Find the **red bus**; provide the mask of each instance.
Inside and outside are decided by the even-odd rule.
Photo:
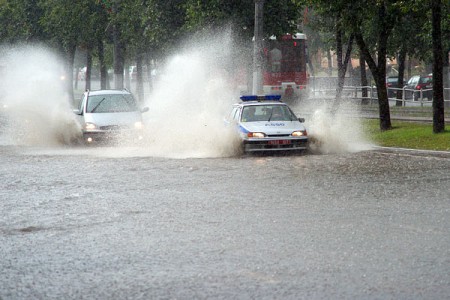
[[[265,94],[277,94],[281,95],[285,101],[300,99],[306,96],[308,79],[306,66],[307,62],[306,43],[306,34],[298,33],[293,35],[284,35],[278,38],[272,37],[264,43],[263,85]]]

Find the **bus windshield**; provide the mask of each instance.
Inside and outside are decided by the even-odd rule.
[[[294,72],[304,72],[306,67],[305,60],[305,45],[304,40],[292,39],[287,40],[270,40],[267,45],[265,49],[266,58],[266,62],[265,67],[266,71],[273,73]]]

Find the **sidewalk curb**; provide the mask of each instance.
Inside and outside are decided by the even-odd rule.
[[[433,119],[425,117],[419,117],[399,116],[391,116],[390,119],[394,121],[416,122],[423,123],[433,123]],[[379,116],[371,115],[363,115],[362,118],[371,119],[379,119]],[[445,118],[444,121],[445,123],[449,123],[450,125],[450,118]]]
[[[441,151],[429,150],[417,149],[401,148],[391,147],[373,146],[374,150],[386,153],[401,153],[410,155],[421,156],[433,157],[446,158],[450,159],[450,151]]]

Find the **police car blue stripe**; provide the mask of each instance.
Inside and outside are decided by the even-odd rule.
[[[249,133],[250,131],[246,129],[246,128],[241,125],[239,125],[239,131],[243,133]]]

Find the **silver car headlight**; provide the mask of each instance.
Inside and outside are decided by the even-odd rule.
[[[93,130],[97,129],[97,125],[95,124],[96,123],[86,122],[84,127],[86,131],[87,130]]]
[[[266,134],[261,132],[250,132],[246,135],[250,138],[262,138],[266,137]]]
[[[134,123],[134,128],[137,129],[142,129],[143,127],[143,123],[140,121],[138,121]]]
[[[301,130],[299,131],[294,131],[291,135],[295,137],[307,136],[307,131],[305,130]]]

